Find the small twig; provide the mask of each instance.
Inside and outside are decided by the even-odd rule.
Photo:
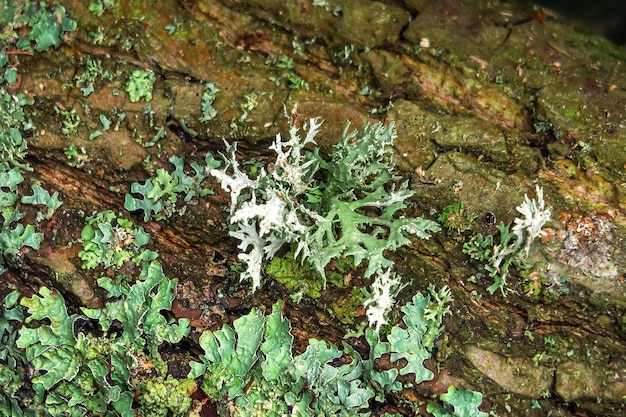
[[[34,53],[30,51],[16,50],[5,51],[5,55],[23,55],[34,56]]]

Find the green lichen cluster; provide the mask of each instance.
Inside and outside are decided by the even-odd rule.
[[[77,26],[76,22],[67,16],[65,9],[59,5],[49,8],[45,2],[0,0],[0,25],[4,29],[0,37],[0,43],[6,43],[13,40],[17,48],[27,51],[35,50],[39,52],[59,47],[63,41],[63,37],[66,33],[75,31]],[[27,29],[27,33],[23,35],[20,30]]]
[[[184,170],[184,159],[174,156],[168,161],[175,166],[175,170],[171,172],[161,168],[157,170],[155,177],[149,179],[143,184],[134,182],[131,186],[131,194],[126,194],[124,206],[128,211],[142,210],[144,214],[144,221],[165,219],[177,214],[184,214],[187,205],[181,203],[189,204],[195,198],[208,195],[214,193],[211,189],[203,187],[202,183],[206,179],[208,170],[219,166],[219,162],[215,161],[209,152],[203,165],[192,162],[191,167],[194,172],[193,176],[187,175]]]
[[[7,73],[11,67],[6,67],[8,60],[4,52],[0,52],[0,70],[4,70],[3,80],[0,84],[0,275],[4,274],[7,265],[19,266],[19,259],[24,247],[38,249],[43,236],[40,232],[36,232],[35,225],[22,223],[25,214],[22,210],[22,204],[45,209],[37,212],[36,221],[50,218],[56,209],[62,205],[58,198],[58,192],[51,194],[36,183],[31,184],[29,188],[32,193],[23,195],[19,188],[23,186],[24,178],[22,174],[33,170],[25,160],[27,153],[27,144],[23,137],[21,132],[29,132],[34,128],[33,124],[25,115],[23,107],[34,103],[32,98],[23,93],[12,94],[5,90],[3,82],[10,83]]]
[[[23,137],[22,132],[28,132],[32,131],[34,127],[31,121],[27,119],[24,113],[23,107],[34,103],[33,99],[24,93],[10,94],[0,83],[0,160],[3,164],[7,164],[9,168],[16,168],[27,171],[32,170],[24,161],[27,151],[27,144]]]
[[[0,50],[0,275],[5,274],[7,265],[18,267],[23,248],[39,249],[40,243],[43,239],[42,233],[36,231],[36,225],[22,223],[26,213],[21,210],[24,205],[38,208],[35,218],[36,223],[51,218],[55,210],[61,206],[57,192],[51,194],[37,183],[32,183],[28,188],[32,194],[23,194],[23,173],[33,171],[25,160],[27,153],[27,144],[23,134],[34,132],[34,125],[25,113],[24,107],[34,104],[34,99],[29,94],[22,92],[12,93],[7,88],[15,85],[17,81],[17,71],[9,62],[9,58],[4,50]],[[0,1],[0,24],[3,28],[3,32],[0,36],[0,46],[13,40],[18,48],[29,51],[33,50],[30,42],[35,42],[37,52],[60,46],[64,32],[76,30],[76,23],[68,17],[62,7],[57,6],[49,10],[45,3],[17,2]],[[25,33],[23,28],[29,28]]]
[[[35,227],[30,224],[23,224],[21,220],[25,214],[20,209],[18,204],[19,198],[17,188],[19,184],[23,182],[23,178],[19,171],[15,168],[9,168],[8,164],[3,161],[0,165],[0,212],[0,276],[6,271],[6,265],[19,265],[19,259],[22,248],[27,246],[38,250],[40,243],[43,239],[43,235],[35,231]]]
[[[93,1],[90,1],[88,8],[90,12],[97,16],[102,16],[105,10],[111,9],[115,7],[115,0],[97,0]]]
[[[189,394],[195,390],[194,382],[189,380],[174,381],[166,377],[167,367],[159,352],[159,347],[164,343],[176,343],[189,333],[189,323],[186,319],[176,320],[164,318],[162,311],[170,309],[177,282],[166,277],[157,261],[144,264],[141,274],[133,285],[114,286],[109,278],[103,278],[99,282],[117,300],[108,302],[103,309],[82,309],[82,314],[69,314],[64,299],[58,292],[42,287],[39,293],[18,302],[19,294],[15,291],[5,298],[0,317],[0,336],[8,345],[0,349],[0,380],[6,388],[0,394],[0,409],[5,415],[22,416],[72,416],[99,415],[132,417],[139,413],[147,416],[166,415],[170,410],[172,415],[184,415],[191,405]],[[90,321],[97,324],[101,331],[100,335],[88,331]],[[155,394],[164,391],[171,394],[157,402]],[[23,369],[27,369],[32,377],[26,378]],[[26,397],[19,394],[25,391],[33,393]],[[155,408],[161,411],[155,415]]]
[[[201,116],[199,119],[200,122],[207,122],[217,116],[217,110],[213,106],[216,99],[217,92],[220,91],[214,83],[206,83],[202,96],[201,107]]]
[[[76,168],[82,168],[86,162],[87,162],[91,159],[87,154],[86,148],[82,146],[78,147],[73,143],[64,149],[64,153],[68,160],[68,166]]]
[[[295,245],[295,257],[307,262],[319,272],[323,287],[326,283],[325,268],[331,260],[349,257],[356,268],[367,262],[365,277],[370,277],[392,267],[395,263],[385,256],[386,252],[410,244],[409,235],[427,239],[440,228],[437,223],[420,217],[415,218],[405,217],[402,212],[413,193],[394,171],[391,146],[395,137],[393,125],[365,125],[359,130],[350,131],[347,124],[340,140],[327,160],[322,157],[317,149],[309,152],[304,146],[313,143],[321,122],[313,118],[306,126],[304,137],[300,137],[298,128],[292,121],[288,140],[283,141],[279,134],[271,148],[277,155],[273,170],[263,170],[253,179],[241,170],[235,156],[236,144],[228,145],[228,155],[223,155],[224,166],[223,170],[213,169],[211,173],[231,195],[230,222],[236,226],[229,234],[241,241],[239,258],[248,265],[241,279],[250,279],[254,291],[262,282],[260,265],[272,259],[277,250],[287,243]]]
[[[137,102],[142,98],[147,102],[152,99],[152,93],[154,84],[156,80],[155,75],[153,71],[134,70],[127,82],[125,89],[129,96],[131,102]]]
[[[95,91],[95,84],[99,77],[110,78],[110,74],[105,73],[102,67],[102,61],[93,59],[89,56],[85,56],[83,60],[85,64],[84,68],[81,72],[74,76],[75,85],[80,89],[85,98]]]
[[[0,306],[0,386],[2,386],[0,393],[0,414],[4,416],[10,416],[21,417],[25,415],[35,415],[35,409],[30,414],[23,411],[23,404],[18,394],[22,387],[23,382],[26,378],[26,366],[28,361],[23,351],[17,347],[16,342],[19,335],[14,324],[23,322],[24,318],[23,309],[18,305],[19,293],[13,292],[6,296]]]
[[[482,401],[482,396],[480,393],[451,386],[450,385],[447,392],[440,395],[441,404],[432,402],[428,402],[427,411],[431,413],[436,417],[453,417],[462,416],[487,417],[488,413],[482,412],[478,409]]]
[[[176,344],[189,333],[189,321],[168,319],[161,313],[171,308],[177,281],[165,277],[159,262],[145,262],[136,283],[111,289],[115,286],[109,278],[102,278],[99,282],[112,298],[103,309],[81,309],[83,314],[69,314],[62,296],[44,287],[32,297],[20,299],[17,292],[10,293],[4,300],[0,314],[0,380],[5,388],[0,393],[0,411],[14,416],[69,416],[100,415],[130,417],[139,414],[147,417],[196,416],[199,408],[191,399],[198,379],[209,398],[223,405],[230,416],[303,415],[369,415],[370,400],[383,401],[386,393],[404,388],[398,376],[412,374],[411,384],[431,380],[435,375],[422,364],[431,354],[437,337],[443,329],[442,317],[449,312],[446,291],[434,292],[429,296],[418,294],[403,309],[403,327],[393,326],[385,341],[373,330],[367,328],[366,339],[370,346],[369,355],[364,357],[347,345],[343,349],[312,338],[303,354],[294,355],[290,322],[282,316],[282,302],[275,304],[270,315],[266,316],[255,310],[214,332],[205,331],[200,338],[201,362],[190,362],[191,370],[187,378],[179,379],[167,374],[167,367],[158,348],[165,343]],[[465,410],[463,415],[483,417],[478,408],[482,395],[469,391],[452,389],[441,398],[443,404],[429,404],[438,416],[448,416],[447,410]],[[380,371],[375,362],[386,354],[398,366]],[[84,326],[88,319],[97,324],[103,333],[96,334]],[[34,394],[26,399],[18,393],[30,389]],[[23,376],[26,369],[33,374],[31,380]]]
[[[81,239],[83,243],[83,249],[78,255],[82,262],[82,268],[89,269],[94,269],[98,267],[120,269],[127,261],[137,265],[145,261],[155,260],[157,256],[156,252],[141,247],[149,243],[150,235],[141,227],[136,227],[132,221],[118,216],[111,209],[98,213],[86,219],[86,224],[81,233]]]
[[[413,384],[432,379],[435,375],[422,364],[430,355],[436,338],[442,330],[442,316],[449,312],[447,305],[449,297],[442,291],[431,296],[416,295],[402,310],[404,327],[393,326],[385,341],[371,329],[366,329],[366,339],[370,347],[369,356],[363,357],[347,345],[342,349],[311,338],[304,353],[294,356],[292,352],[293,337],[290,332],[290,323],[281,315],[282,303],[275,304],[271,314],[266,317],[256,310],[236,320],[232,327],[226,326],[215,332],[205,331],[200,338],[200,345],[205,353],[201,357],[202,362],[191,362],[190,378],[203,377],[202,388],[212,398],[220,398],[226,402],[230,416],[299,415],[335,415],[340,416],[369,415],[370,400],[383,401],[386,393],[403,389],[403,384],[397,379],[401,375],[412,375]],[[472,394],[473,402],[467,404],[464,416],[484,416],[477,408],[482,395],[469,391],[451,391],[450,397],[442,399],[456,407],[455,392]],[[387,353],[397,367],[378,371],[375,361]]]

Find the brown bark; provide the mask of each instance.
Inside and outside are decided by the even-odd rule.
[[[284,111],[297,103],[300,120],[318,116],[326,120],[318,141],[325,150],[337,141],[347,119],[356,127],[365,121],[395,121],[398,130],[397,161],[416,193],[415,212],[429,216],[458,201],[477,216],[467,231],[446,233],[397,253],[399,269],[412,283],[400,301],[431,284],[452,286],[455,300],[438,353],[428,366],[440,369],[435,381],[399,395],[395,400],[425,398],[455,384],[486,393],[483,410],[494,406],[499,415],[519,415],[537,401],[544,409],[527,412],[535,416],[551,410],[557,415],[619,415],[622,411],[623,376],[626,371],[623,272],[626,265],[624,252],[626,188],[623,182],[626,157],[623,121],[626,87],[622,61],[626,54],[606,41],[576,32],[557,16],[537,20],[531,8],[516,4],[463,5],[459,2],[355,1],[336,9],[313,6],[311,2],[231,1],[129,2],[98,18],[88,12],[86,1],[64,1],[64,6],[80,26],[60,49],[41,54],[10,56],[23,78],[17,90],[30,92],[37,98],[31,114],[39,132],[29,141],[29,161],[35,171],[28,178],[43,180],[47,189],[59,191],[64,203],[52,219],[40,225],[46,235],[41,250],[25,253],[23,269],[10,271],[2,280],[2,294],[15,285],[27,295],[41,284],[57,286],[78,305],[82,302],[103,303],[94,281],[99,273],[82,270],[77,255],[84,216],[107,208],[123,214],[124,197],[133,182],[143,182],[159,168],[173,169],[167,161],[171,155],[184,156],[186,163],[203,160],[205,153],[223,151],[222,138],[239,141],[241,159],[272,160],[267,141],[287,127]],[[181,216],[144,225],[136,212],[133,219],[152,234],[152,247],[158,251],[168,276],[180,278],[181,288],[175,314],[193,319],[197,329],[216,328],[256,305],[270,305],[279,298],[288,299],[288,291],[274,282],[252,295],[229,268],[236,259],[236,242],[228,236],[224,210],[229,198],[212,183],[218,194],[201,199]],[[533,254],[533,272],[515,272],[509,279],[509,295],[488,294],[489,278],[467,279],[484,271],[460,251],[472,232],[495,233],[495,229],[481,223],[484,212],[494,212],[499,221],[511,222],[524,193],[533,193],[536,180],[545,187],[547,203],[553,207],[553,239]],[[286,315],[292,320],[298,348],[311,336],[338,343],[348,328],[328,313],[331,300],[344,293],[330,288],[320,299],[288,304]],[[131,103],[123,89],[130,70],[151,69],[158,75],[151,102]],[[120,76],[96,81],[94,93],[85,98],[73,79],[85,69],[80,57],[102,60],[104,69]],[[219,116],[206,123],[199,122],[202,87],[208,81],[220,88],[215,104]],[[127,114],[118,131],[110,130],[91,142],[87,137],[99,123],[99,114],[111,115],[112,107]],[[53,111],[55,106],[76,110],[83,121],[75,135],[62,134],[62,118]],[[62,150],[72,143],[85,148],[89,160],[82,168],[70,168]],[[576,373],[591,373],[590,382],[612,387],[576,393],[577,385],[562,382]],[[142,146],[156,133],[146,115],[145,104],[152,105],[154,125],[166,127],[168,135],[152,148]],[[297,75],[309,84],[308,90],[289,88],[288,75]],[[94,46],[88,33],[103,27],[105,41]],[[256,93],[256,107],[245,110],[245,96]],[[182,25],[170,36],[164,28],[175,19]],[[277,66],[281,57],[293,58],[293,69]],[[536,375],[538,369],[548,375],[525,380],[514,372]],[[579,236],[580,228],[589,228],[592,234]],[[355,323],[365,319],[362,311],[357,311]],[[58,281],[60,276],[74,275],[70,281]],[[555,281],[557,269],[566,283]],[[579,246],[568,252],[575,236]],[[540,295],[531,293],[535,282]],[[123,49],[127,38],[133,47]]]

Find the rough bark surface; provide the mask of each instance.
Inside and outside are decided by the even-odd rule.
[[[223,139],[239,141],[241,160],[271,161],[270,140],[288,127],[284,114],[297,104],[299,120],[320,116],[325,121],[317,140],[324,150],[337,141],[347,120],[357,127],[367,121],[396,122],[396,161],[415,193],[414,212],[435,219],[448,204],[463,203],[460,222],[426,242],[420,241],[396,254],[398,269],[410,284],[400,295],[400,304],[430,284],[451,286],[455,301],[436,355],[428,364],[437,374],[434,381],[400,393],[392,401],[417,401],[445,391],[451,383],[485,393],[482,410],[495,410],[499,415],[560,416],[623,415],[626,392],[626,286],[623,282],[626,269],[626,125],[626,73],[623,62],[626,52],[605,40],[574,30],[561,18],[518,3],[498,2],[356,0],[317,7],[310,1],[222,0],[124,2],[98,18],[87,10],[88,1],[63,0],[63,4],[79,26],[62,47],[42,54],[10,56],[22,77],[14,91],[27,91],[37,99],[30,111],[38,132],[28,140],[31,178],[60,193],[63,205],[51,219],[39,224],[46,236],[40,250],[24,253],[22,268],[11,268],[0,280],[0,296],[15,287],[28,296],[41,285],[55,286],[76,305],[100,306],[103,300],[95,282],[99,272],[82,270],[77,255],[85,216],[105,208],[124,213],[124,197],[133,182],[143,182],[159,168],[171,169],[170,156],[183,156],[187,164],[224,149]],[[216,329],[255,306],[290,298],[287,289],[272,281],[253,295],[229,268],[236,260],[236,242],[228,236],[225,210],[229,197],[214,183],[215,195],[201,198],[181,215],[164,221],[143,223],[139,212],[132,218],[150,232],[168,276],[180,278],[175,315],[191,318],[195,330]],[[486,291],[491,282],[479,265],[461,252],[472,233],[495,234],[497,229],[482,220],[487,212],[506,224],[517,216],[515,209],[527,194],[533,195],[536,182],[544,188],[546,203],[554,209],[548,237],[531,249],[528,270],[512,272],[505,293]],[[352,324],[343,324],[332,313],[352,289],[328,288],[321,298],[286,304],[285,315],[292,320],[298,344],[313,336],[340,344],[344,333],[366,318],[362,309],[355,311]],[[131,70],[153,70],[157,77],[151,101],[132,103],[123,88]],[[85,70],[85,56],[102,61],[103,68],[116,76],[95,81],[95,91],[85,98],[74,79]],[[199,121],[203,88],[209,81],[219,88],[214,105],[218,116],[206,122]],[[87,137],[101,126],[100,114],[113,119],[112,109],[127,114],[124,120],[92,141]],[[55,108],[75,109],[82,122],[74,133],[63,133],[63,118]],[[84,149],[85,165],[70,167],[63,150],[72,144]],[[146,147],[160,126],[168,133],[156,146]],[[94,32],[100,27],[105,37],[94,46]],[[165,28],[175,21],[180,24],[171,35]],[[355,284],[369,285],[354,272]],[[296,88],[299,81],[308,82],[308,88]],[[287,56],[293,64],[280,65]]]

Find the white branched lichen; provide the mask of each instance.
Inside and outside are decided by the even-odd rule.
[[[279,182],[285,182],[291,185],[293,194],[298,195],[306,191],[308,187],[309,183],[302,180],[307,177],[311,170],[315,168],[316,160],[312,160],[306,161],[304,157],[304,149],[307,144],[315,144],[314,136],[317,134],[322,123],[320,119],[316,118],[309,119],[307,134],[303,139],[298,136],[298,127],[292,123],[290,127],[290,139],[284,143],[279,132],[276,137],[276,141],[268,148],[275,151],[277,156],[272,176]]]
[[[543,195],[543,189],[537,185],[536,188],[536,199],[530,199],[527,194],[523,203],[519,205],[516,209],[524,218],[519,217],[514,220],[514,224],[512,231],[517,235],[519,244],[524,244],[524,249],[527,255],[532,242],[535,238],[544,236],[547,233],[541,229],[551,217],[551,209],[545,207]]]
[[[374,328],[377,333],[381,326],[387,323],[386,316],[393,306],[397,295],[405,286],[397,274],[391,272],[391,268],[377,274],[372,285],[371,298],[365,301],[364,306],[368,308],[366,312],[370,327]]]
[[[372,326],[378,328],[385,323],[385,316],[393,305],[395,296],[403,287],[399,278],[391,273],[394,262],[385,256],[385,252],[410,244],[409,234],[424,239],[440,229],[438,223],[422,218],[409,218],[401,215],[413,193],[394,171],[392,143],[396,135],[392,124],[366,124],[359,130],[348,132],[348,125],[328,159],[321,158],[317,150],[306,150],[307,145],[313,145],[322,122],[316,117],[298,127],[295,118],[290,120],[289,138],[285,141],[279,133],[269,148],[277,154],[272,168],[260,169],[253,178],[241,169],[235,155],[236,146],[226,143],[228,153],[221,156],[225,163],[223,168],[209,171],[231,196],[230,212],[231,236],[239,240],[239,259],[247,266],[240,279],[250,281],[253,291],[261,287],[263,267],[285,244],[292,244],[295,249],[294,257],[302,262],[306,261],[317,270],[325,286],[325,268],[332,259],[348,258],[357,266],[367,262],[365,278],[374,277],[372,300],[368,301],[368,317]]]
[[[216,169],[211,169],[210,174],[219,180],[222,188],[230,193],[231,200],[230,211],[232,215],[235,211],[239,197],[242,191],[248,188],[255,188],[255,181],[249,178],[246,173],[242,172],[239,168],[239,164],[235,156],[236,150],[236,143],[230,144],[224,140],[224,141],[230,157],[222,156],[226,166],[222,170]],[[232,174],[227,173],[232,166]],[[265,175],[263,171],[260,175]]]
[[[261,283],[261,270],[264,259],[264,241],[258,234],[255,222],[245,221],[238,223],[239,229],[229,232],[231,236],[241,241],[238,247],[241,251],[238,255],[238,259],[246,264],[246,270],[241,273],[240,280],[251,280],[253,291],[260,287]]]
[[[551,214],[551,208],[546,208],[543,196],[543,189],[537,185],[536,188],[536,198],[530,199],[527,194],[523,203],[516,207],[517,211],[524,217],[518,217],[514,219],[514,225],[509,232],[507,227],[503,225],[499,226],[501,243],[493,246],[493,253],[491,257],[491,263],[485,267],[489,272],[491,277],[494,278],[494,284],[487,289],[492,293],[499,287],[504,293],[504,288],[508,274],[508,270],[511,263],[520,260],[522,255],[528,255],[532,242],[538,237],[544,236],[545,232],[541,229],[550,218]]]
[[[322,123],[317,119],[312,119],[304,126],[307,131],[305,138],[300,138],[297,127],[292,123],[289,133],[289,141],[283,141],[279,133],[270,148],[276,152],[276,161],[270,173],[261,167],[255,179],[250,178],[246,172],[242,171],[236,158],[236,144],[225,143],[229,156],[221,155],[226,165],[221,169],[214,169],[209,172],[219,181],[222,188],[230,193],[230,223],[238,227],[229,234],[241,241],[238,248],[244,251],[237,256],[246,265],[246,269],[241,275],[241,280],[251,280],[253,292],[261,286],[263,261],[271,258],[286,243],[297,242],[297,255],[309,256],[310,252],[307,241],[309,226],[302,221],[303,216],[311,218],[309,210],[297,203],[297,197],[308,189],[309,183],[307,179],[316,168],[316,159],[305,160],[304,147],[310,143],[315,144],[314,137]]]

